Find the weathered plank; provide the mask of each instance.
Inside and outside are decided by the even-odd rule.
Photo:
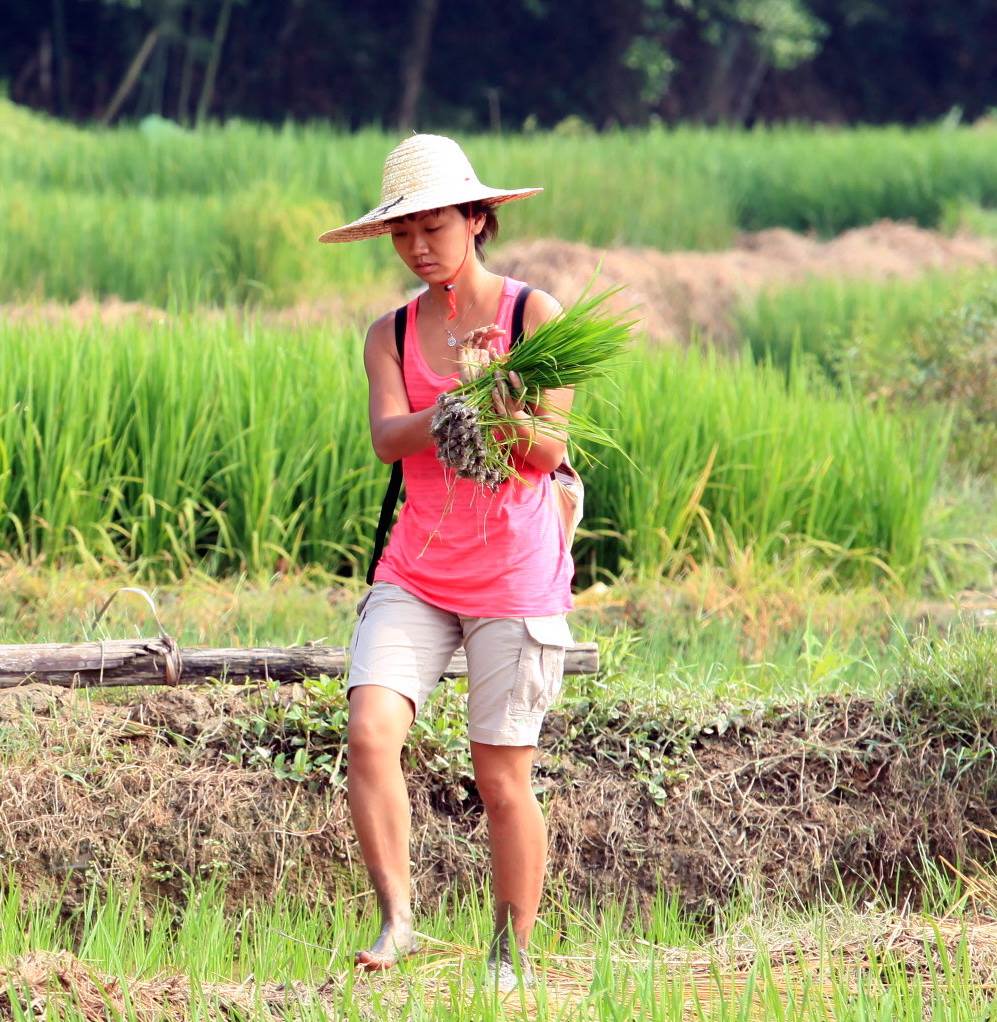
[[[172,650],[168,639],[150,638],[78,643],[0,645],[0,690],[34,682],[67,687],[103,687],[168,684]],[[200,684],[216,678],[233,684],[271,679],[285,684],[318,675],[341,676],[346,673],[347,657],[344,647],[308,645],[291,647],[251,648],[187,648],[176,650],[179,654],[178,684]],[[592,674],[598,672],[598,649],[595,643],[582,643],[566,648],[565,674]],[[462,647],[455,652],[444,676],[457,678],[466,674],[466,657]]]

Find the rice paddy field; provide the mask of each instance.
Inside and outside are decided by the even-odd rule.
[[[413,879],[423,952],[384,976],[357,976],[351,954],[377,932],[373,901],[353,838],[345,796],[345,701],[338,677],[285,685],[63,690],[30,684],[0,697],[0,1018],[634,1019],[997,1019],[997,253],[991,262],[904,279],[814,278],[743,294],[723,346],[695,330],[667,344],[638,332],[610,388],[580,390],[579,403],[624,449],[573,452],[586,483],[586,515],[575,543],[575,641],[599,644],[598,674],[569,676],[543,738],[534,777],[550,828],[550,876],[532,951],[542,982],[504,996],[489,988],[482,955],[490,932],[487,833],[464,726],[465,680],[440,687],[403,754],[413,807]],[[234,123],[187,133],[163,121],[99,131],[51,122],[0,101],[0,645],[154,636],[148,607],[123,595],[98,625],[94,611],[120,586],[144,586],[180,646],[347,645],[387,473],[370,449],[361,347],[370,306],[404,293],[389,243],[319,247],[317,234],[375,205],[388,134]],[[596,246],[711,251],[770,227],[830,236],[890,217],[986,241],[997,235],[997,131],[981,127],[558,132],[462,140],[488,182],[546,186],[542,201],[509,205],[500,241],[550,238]],[[118,300],[142,303],[112,322],[100,310]],[[305,303],[329,312],[324,320],[289,315]],[[95,315],[67,312],[82,297]]]
[[[985,1019],[994,1004],[978,984],[976,947],[992,939],[992,925],[955,926],[948,917],[965,903],[957,883],[930,876],[932,918],[904,918],[881,907],[800,909],[788,904],[759,919],[743,901],[708,923],[689,921],[667,897],[656,903],[643,926],[629,927],[617,909],[553,899],[537,940],[537,958],[548,978],[544,987],[496,997],[477,952],[488,931],[488,910],[480,900],[453,898],[423,924],[424,954],[408,961],[393,979],[359,980],[347,965],[352,945],[371,935],[355,901],[339,901],[332,911],[292,897],[244,908],[236,918],[228,916],[214,884],[206,884],[181,913],[160,905],[147,923],[138,916],[136,897],[113,888],[102,902],[87,901],[68,922],[47,907],[25,905],[16,884],[8,887],[0,907],[7,925],[0,953],[38,983],[43,976],[77,992],[55,994],[49,1003],[62,1019],[84,1019],[99,1012],[169,1014],[173,1004],[190,1003],[193,1017],[290,1017],[362,1020],[389,1018],[484,1020],[527,1017],[654,1020],[775,1018],[795,1020],[889,1018]],[[76,943],[80,957],[48,950]],[[0,1003],[17,1004],[13,982]]]
[[[68,300],[86,292],[157,304],[235,301],[280,305],[335,289],[356,294],[384,274],[399,280],[396,258],[389,245],[348,245],[316,250],[317,234],[377,205],[383,157],[396,140],[377,130],[346,136],[321,125],[270,128],[238,122],[190,134],[164,122],[104,131],[50,123],[0,100],[0,301],[38,295]],[[496,181],[546,187],[542,201],[510,204],[502,213],[502,238],[551,237],[600,245],[687,249],[724,248],[738,231],[777,226],[829,235],[882,218],[909,219],[929,228],[976,216],[997,204],[997,131],[990,127],[867,128],[829,131],[790,126],[746,132],[688,127],[598,134],[546,134],[463,139],[470,158]]]
[[[178,569],[205,563],[211,571],[272,570],[278,563],[316,563],[353,574],[366,559],[386,474],[370,452],[357,332],[275,331],[228,321],[206,327],[189,318],[157,329],[0,328],[0,384],[5,412],[0,422],[4,546],[25,558],[108,559]],[[846,561],[842,574],[911,576],[945,555],[943,534],[931,532],[929,510],[950,430],[945,412],[906,418],[852,402],[799,372],[787,388],[781,372],[749,363],[725,364],[709,353],[635,347],[614,379],[619,391],[589,412],[623,442],[631,461],[610,450],[586,468],[589,535],[577,553],[596,573],[619,571],[625,560],[637,569],[660,572],[686,559],[707,559],[716,548],[754,546],[762,557],[804,539],[824,543],[830,557]],[[72,400],[81,380],[89,381],[86,405]]]

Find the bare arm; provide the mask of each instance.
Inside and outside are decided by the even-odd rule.
[[[364,363],[369,385],[369,416],[372,444],[376,455],[383,462],[390,463],[426,448],[434,443],[429,427],[437,406],[432,405],[420,412],[411,413],[394,339],[394,312],[377,319],[368,330],[364,351]]]

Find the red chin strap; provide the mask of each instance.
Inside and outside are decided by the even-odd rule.
[[[456,279],[459,275],[465,263],[469,249],[468,244],[471,234],[471,221],[469,212],[467,219],[467,229],[465,243],[465,253],[460,265],[452,277],[444,283],[443,287],[447,297],[448,311],[447,320],[453,320],[457,317]]]

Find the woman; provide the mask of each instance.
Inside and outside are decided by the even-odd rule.
[[[387,464],[401,459],[406,497],[370,588],[358,606],[349,679],[349,801],[359,843],[379,901],[383,926],[373,947],[356,953],[357,966],[368,970],[388,968],[416,948],[410,903],[409,843],[410,807],[399,758],[408,730],[459,645],[467,652],[469,734],[476,784],[486,809],[496,905],[489,964],[502,990],[516,985],[515,956],[526,984],[534,981],[525,952],[536,916],[546,864],[546,833],[542,813],[532,790],[531,771],[543,716],[560,689],[565,647],[573,642],[565,614],[570,610],[573,567],[551,490],[551,475],[565,453],[564,417],[572,405],[572,388],[546,391],[541,414],[496,387],[495,406],[517,421],[511,457],[521,479],[511,478],[494,493],[446,470],[437,459],[430,427],[438,396],[509,350],[513,304],[522,283],[489,272],[481,262],[482,246],[497,230],[494,206],[538,193],[541,189],[500,190],[483,186],[457,143],[441,136],[415,135],[394,148],[385,162],[380,205],[356,222],[323,234],[322,242],[349,241],[389,232],[400,259],[427,287],[405,309],[404,359],[398,359],[393,312],[371,324],[365,343],[371,437],[376,455]],[[528,334],[561,310],[557,302],[543,291],[531,291],[524,307],[524,330]],[[530,427],[536,413],[551,421],[542,431]],[[517,391],[522,382],[510,373],[510,382]]]

